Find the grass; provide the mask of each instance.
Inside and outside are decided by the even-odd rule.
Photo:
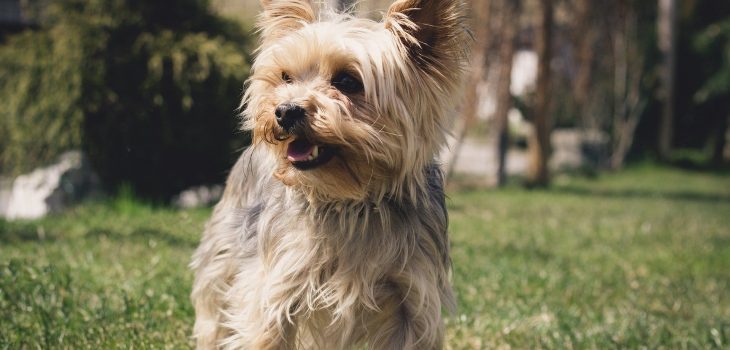
[[[449,201],[455,288],[460,310],[447,320],[449,349],[571,349],[642,348],[693,349],[730,348],[730,176],[642,166],[594,180],[558,177],[550,190],[528,191],[516,187],[498,191],[452,190]],[[0,222],[0,348],[131,349],[192,347],[189,337],[194,314],[188,298],[192,277],[187,265],[210,209],[181,211],[144,205],[126,197],[109,202],[83,205],[66,214],[32,222]]]

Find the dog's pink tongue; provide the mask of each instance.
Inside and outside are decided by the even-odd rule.
[[[303,161],[307,160],[312,153],[314,149],[314,145],[305,140],[295,140],[288,145],[287,154],[287,159],[290,161]]]

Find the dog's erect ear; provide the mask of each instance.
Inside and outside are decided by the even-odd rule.
[[[460,0],[397,0],[390,7],[384,20],[386,28],[392,32],[401,42],[411,55],[416,59],[426,59],[427,61],[447,59],[458,50],[464,50],[462,40],[466,31],[463,22],[462,6]]]
[[[261,33],[263,40],[267,41],[281,37],[292,31],[296,30],[304,26],[305,24],[314,22],[315,16],[310,0],[261,0],[263,11],[260,15],[258,21],[257,26]]]

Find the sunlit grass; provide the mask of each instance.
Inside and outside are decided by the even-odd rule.
[[[527,191],[515,187],[500,191],[454,191],[449,198],[455,288],[460,305],[456,314],[448,318],[448,342],[451,349],[509,348],[528,349],[643,348],[728,348],[730,342],[730,175],[685,172],[644,166],[594,180],[559,177],[551,190]],[[68,349],[189,348],[193,311],[188,298],[192,277],[187,265],[210,210],[179,211],[142,204],[126,195],[115,200],[81,206],[66,214],[32,222],[0,222],[0,348],[64,348]]]
[[[461,309],[450,322],[451,347],[456,349],[505,347],[566,349],[571,348],[722,348],[730,346],[730,223],[730,177],[642,167],[596,180],[558,179],[556,187],[548,191],[526,191],[514,188],[503,191],[456,193],[451,194],[452,243],[456,288]]]

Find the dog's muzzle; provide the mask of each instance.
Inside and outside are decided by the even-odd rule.
[[[276,120],[280,127],[282,127],[286,132],[291,133],[296,127],[299,123],[305,120],[306,116],[306,111],[300,106],[296,104],[292,103],[284,103],[276,107],[275,114]]]

